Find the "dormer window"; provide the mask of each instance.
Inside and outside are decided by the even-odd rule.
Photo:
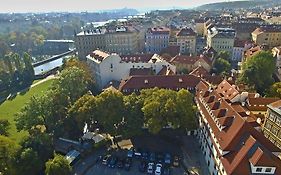
[[[148,84],[148,80],[147,79],[143,81],[145,82],[143,83]]]
[[[182,83],[183,82],[182,78],[179,78],[179,82]]]

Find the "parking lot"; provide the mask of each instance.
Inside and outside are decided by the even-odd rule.
[[[182,157],[181,149],[179,145],[173,142],[169,142],[162,138],[157,137],[153,136],[144,136],[132,139],[131,139],[133,147],[135,148],[131,166],[129,170],[126,170],[125,167],[119,168],[117,166],[117,162],[114,166],[114,168],[108,166],[111,165],[104,165],[102,160],[92,166],[85,174],[88,175],[95,175],[93,174],[102,175],[136,175],[147,174],[148,163],[154,162],[153,170],[153,174],[155,173],[156,165],[160,161],[162,166],[161,171],[162,175],[164,169],[169,169],[170,173],[168,174],[183,175],[185,170],[181,166],[175,167],[173,165],[174,160],[174,156]],[[131,152],[126,149],[121,150],[119,149],[117,150],[111,151],[110,155],[114,157],[118,158],[118,160],[122,159],[126,159],[128,156],[128,152]],[[170,160],[171,162],[169,165],[164,163],[166,159],[165,157],[167,154],[171,156]],[[140,172],[140,163],[145,161],[145,168],[143,168],[143,172]],[[145,153],[147,155],[143,157],[142,155],[137,156],[135,152]],[[103,158],[104,156],[109,153],[104,153]]]

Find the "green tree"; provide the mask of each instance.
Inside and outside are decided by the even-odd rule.
[[[226,60],[230,60],[230,55],[228,51],[221,51],[218,53],[218,57],[223,59]]]
[[[266,93],[266,95],[272,97],[276,97],[281,98],[281,82],[277,82],[275,83],[270,87]]]
[[[4,119],[0,119],[0,135],[8,136],[10,134],[8,132],[10,128],[10,122],[8,120]]]
[[[44,165],[42,161],[39,157],[37,153],[31,148],[27,148],[19,151],[17,157],[16,155],[16,160],[14,166],[17,173],[15,174],[28,175],[34,175],[39,174],[40,170],[45,166],[42,165]]]
[[[90,125],[92,122],[97,120],[96,105],[96,99],[93,95],[87,94],[86,94],[80,98],[73,104],[69,110],[69,115],[72,120],[75,121],[75,125],[76,124],[79,131],[82,132],[84,127],[85,123],[87,123]],[[73,130],[73,126],[71,129]]]
[[[123,94],[117,91],[108,90],[101,93],[101,94],[96,97],[96,111],[98,115],[97,116],[97,120],[102,127],[103,125],[104,130],[110,134],[114,136],[118,134],[117,132],[120,125],[123,119],[124,115],[124,111]]]
[[[15,174],[13,166],[13,162],[15,161],[15,156],[20,147],[13,141],[7,137],[0,135],[0,172],[2,172],[4,174]]]
[[[134,93],[133,94],[126,96],[124,96],[125,115],[124,116],[124,123],[120,129],[119,133],[120,132],[124,138],[129,138],[133,136],[141,134],[142,128],[144,124],[144,117],[143,113],[141,109],[143,106],[143,100],[140,99],[140,96],[139,96]]]
[[[48,175],[70,175],[72,170],[71,166],[70,166],[68,161],[66,160],[64,156],[56,154],[55,154],[54,158],[49,160],[46,164],[45,174]]]
[[[148,127],[149,131],[155,134],[159,132],[163,127],[169,126],[173,128],[184,128],[190,130],[196,129],[196,120],[195,115],[196,109],[192,100],[193,98],[190,92],[186,90],[181,90],[178,92],[170,90],[154,88],[155,89],[141,90],[141,96],[144,100],[144,104],[142,108],[144,115],[144,119],[145,123]]]
[[[220,75],[229,73],[230,69],[231,71],[231,66],[229,62],[226,60],[222,58],[219,58],[215,60],[214,66],[213,70],[215,73]]]
[[[275,70],[275,59],[270,52],[262,51],[248,59],[247,60],[242,66],[242,72],[240,75],[239,80],[244,83],[255,88],[259,93],[264,94],[266,89],[267,89],[272,85],[273,81],[273,80],[272,76]]]

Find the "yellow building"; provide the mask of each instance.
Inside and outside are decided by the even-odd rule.
[[[253,31],[252,34],[252,39],[255,43],[255,44],[259,45],[263,45],[265,44],[269,46],[269,48],[273,48],[273,47],[281,45],[281,27],[273,26],[267,26],[265,27],[260,27]]]
[[[263,130],[265,137],[266,137],[274,144],[281,149],[281,100],[279,100],[268,105],[267,115],[266,116],[263,128],[262,130]]]
[[[220,28],[214,27],[208,30],[207,39],[207,45],[209,48],[213,48],[216,52],[224,51],[228,51],[231,56],[232,56],[233,49],[234,45],[234,42],[236,34],[235,30],[230,28]]]
[[[86,56],[92,52],[94,50],[98,49],[110,52],[115,52],[119,54],[131,54],[139,52],[140,48],[140,47],[139,43],[140,39],[139,31],[133,27],[127,26],[129,27],[125,26],[117,27],[116,26],[109,28],[111,27],[101,29],[97,29],[89,30],[78,33],[75,37],[75,45],[78,52],[78,55],[80,59],[86,59]]]
[[[195,21],[194,19],[195,25],[195,30],[198,35],[203,36],[204,34],[204,26],[205,22],[204,24],[204,19],[196,19]]]
[[[185,54],[196,54],[196,38],[197,34],[190,28],[183,28],[176,34],[177,44],[179,47],[180,45],[180,53]]]

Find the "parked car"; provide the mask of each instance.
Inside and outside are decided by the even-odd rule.
[[[125,170],[129,171],[131,167],[132,163],[132,158],[127,157],[125,160],[125,162],[124,166]]]
[[[141,150],[140,148],[136,148],[138,149],[134,149],[134,156],[137,158],[141,158],[142,155]]]
[[[102,160],[102,164],[104,165],[108,165],[111,155],[105,155]]]
[[[150,163],[148,163],[147,172],[149,174],[153,174],[154,167],[154,163],[152,162]]]
[[[173,166],[178,167],[179,165],[179,157],[177,156],[174,157]]]
[[[163,175],[170,175],[171,173],[171,169],[167,166],[165,167],[164,167],[163,171]]]
[[[155,153],[151,152],[153,153],[150,153],[149,157],[149,161],[152,162],[154,162],[156,160],[156,156]]]
[[[157,156],[157,160],[159,163],[163,163],[163,161],[164,157],[162,153],[158,153]]]
[[[164,160],[165,164],[171,164],[171,156],[168,152],[167,154],[166,152]]]
[[[103,160],[103,156],[101,155],[96,158],[96,163],[98,163]]]
[[[161,175],[162,171],[162,164],[158,163],[156,166],[155,173],[155,175]]]
[[[149,156],[149,155],[148,151],[143,151],[142,154],[142,156],[141,156],[143,160],[147,161]]]
[[[145,172],[147,163],[145,161],[141,161],[139,165],[139,171],[141,172]]]
[[[114,156],[112,156],[108,164],[108,167],[113,168],[115,168],[116,164],[117,164],[118,158]]]
[[[117,163],[117,167],[119,168],[123,168],[124,166],[124,159],[122,159],[120,158]]]
[[[128,149],[127,156],[128,158],[132,158],[134,156],[134,152],[132,148],[129,150]]]

